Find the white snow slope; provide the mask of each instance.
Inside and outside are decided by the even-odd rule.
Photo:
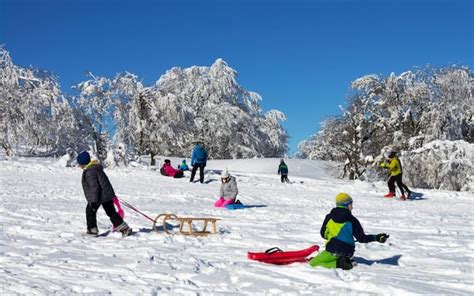
[[[152,232],[152,223],[130,209],[126,209],[126,220],[138,233],[122,239],[118,232],[96,238],[85,236],[85,199],[81,188],[81,169],[60,167],[54,159],[28,158],[0,159],[0,295],[18,294],[39,295],[51,294],[176,295],[253,295],[390,294],[394,295],[425,294],[474,295],[473,260],[474,254],[473,193],[413,189],[419,193],[416,200],[403,201],[383,198],[387,190],[385,183],[350,182],[332,177],[328,173],[331,169],[327,163],[307,160],[288,160],[291,184],[282,184],[276,174],[279,159],[224,160],[208,162],[205,184],[189,183],[189,171],[183,180],[160,176],[158,171],[138,167],[134,168],[106,170],[118,196],[153,218],[161,213],[173,213],[179,216],[219,217],[219,233],[205,237],[193,237]],[[247,251],[261,251],[277,246],[284,250],[299,250],[317,244],[323,247],[324,242],[319,233],[324,217],[334,206],[334,196],[343,190],[354,198],[354,213],[368,234],[386,232],[391,235],[387,243],[356,244],[355,258],[359,265],[350,271],[314,268],[302,262],[281,267],[247,260]],[[219,171],[226,167],[237,177],[241,201],[246,204],[267,206],[234,211],[212,208],[219,189]],[[110,228],[110,222],[101,208],[98,214],[99,228],[104,231]]]

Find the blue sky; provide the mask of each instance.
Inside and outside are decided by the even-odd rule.
[[[473,1],[450,0],[348,1],[284,1],[256,0],[232,1],[228,0],[202,1],[80,1],[0,0],[0,40],[10,52],[16,64],[26,66],[31,65],[51,71],[59,76],[63,90],[70,92],[70,86],[84,80],[88,71],[99,75],[112,76],[119,72],[128,71],[139,75],[147,85],[153,83],[168,69],[174,66],[187,67],[194,65],[209,66],[218,58],[222,58],[239,73],[238,81],[245,88],[263,95],[263,110],[276,109],[283,111],[289,119],[283,124],[290,135],[290,152],[295,152],[298,143],[316,132],[321,121],[328,116],[339,114],[339,105],[343,105],[352,80],[366,74],[398,74],[414,67],[427,65],[444,66],[451,64],[473,65]]]

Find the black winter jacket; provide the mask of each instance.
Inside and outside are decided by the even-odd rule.
[[[95,163],[87,166],[82,175],[82,185],[86,199],[90,204],[95,203],[101,204],[105,202],[110,201],[116,196],[112,186],[108,178],[103,170],[103,166],[99,163]]]

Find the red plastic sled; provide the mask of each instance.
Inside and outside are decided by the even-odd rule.
[[[266,263],[274,264],[279,265],[284,265],[293,263],[298,262],[306,262],[310,260],[306,258],[311,254],[319,250],[319,245],[314,245],[306,249],[295,251],[283,251],[276,247],[269,249],[264,252],[258,253],[248,252],[248,259],[254,260]]]

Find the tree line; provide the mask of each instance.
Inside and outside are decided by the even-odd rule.
[[[413,186],[455,189],[468,189],[473,172],[474,112],[474,102],[473,97],[474,81],[472,69],[465,66],[454,65],[440,68],[430,66],[405,72],[399,75],[392,74],[386,77],[375,75],[367,75],[352,81],[346,108],[341,108],[341,114],[328,118],[324,121],[320,130],[308,139],[299,144],[298,156],[304,158],[330,160],[344,163],[341,176],[351,179],[367,179],[385,173],[376,166],[391,149],[400,153],[405,163],[405,172]],[[457,177],[459,181],[452,181]]]
[[[69,95],[61,92],[58,78],[44,70],[15,66],[9,53],[4,47],[0,47],[0,124],[1,146],[8,155],[18,154],[27,155],[63,155],[69,147],[76,150],[92,149],[100,160],[113,159],[114,148],[120,147],[129,157],[138,158],[148,153],[152,159],[157,155],[185,156],[189,154],[194,141],[204,142],[211,158],[282,157],[288,150],[288,135],[281,123],[287,118],[279,110],[262,111],[260,104],[262,99],[259,94],[244,89],[237,81],[237,72],[221,59],[217,59],[210,67],[171,68],[152,85],[145,86],[137,75],[126,72],[117,74],[112,78],[99,76],[89,73],[87,79],[73,86],[77,94]]]

